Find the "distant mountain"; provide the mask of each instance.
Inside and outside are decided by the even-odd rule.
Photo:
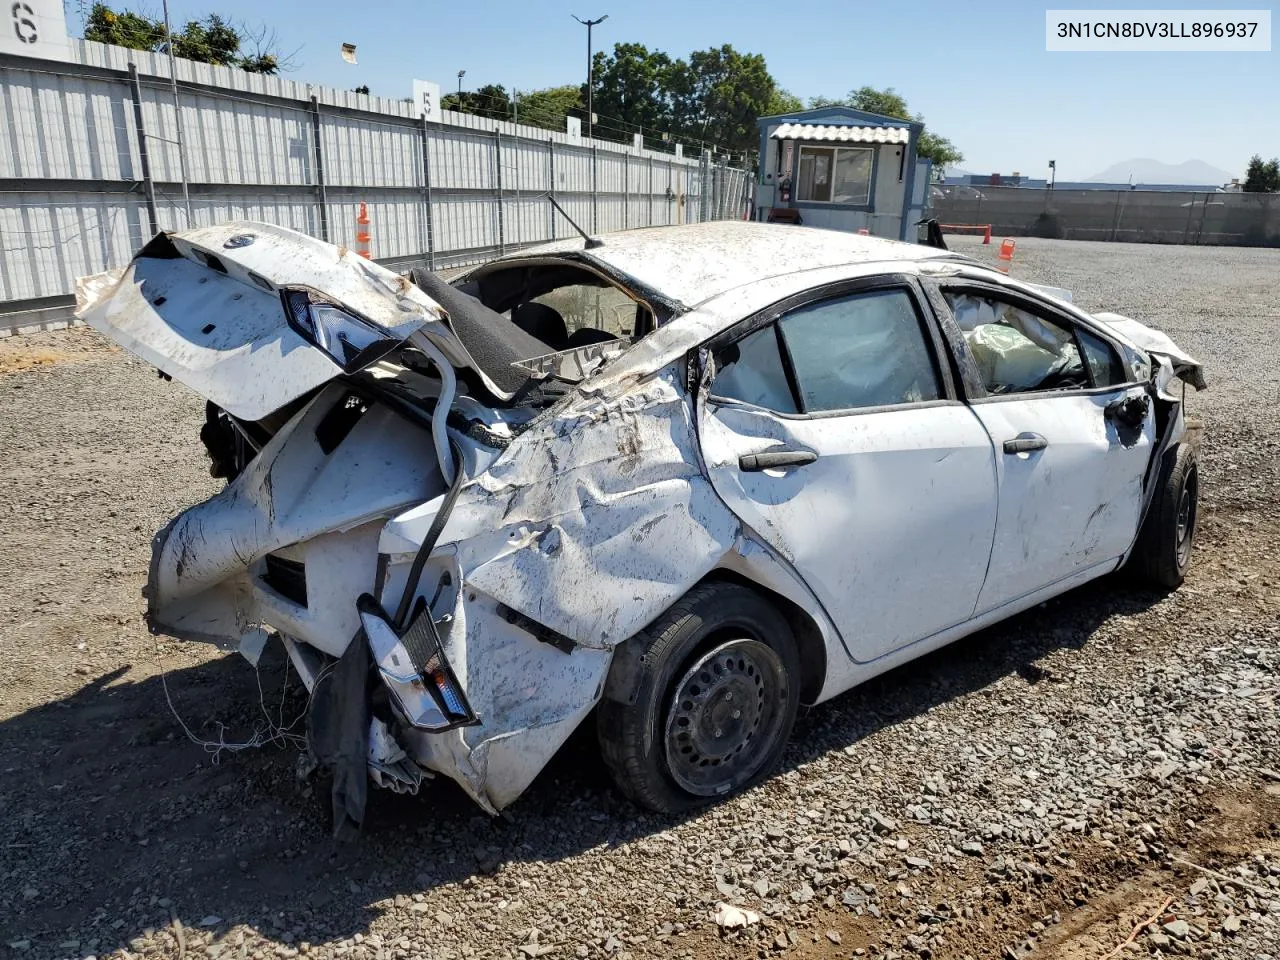
[[[1101,172],[1085,179],[1091,182],[1126,183],[1132,179],[1132,183],[1169,184],[1221,185],[1231,181],[1233,174],[1198,160],[1191,160],[1178,164],[1168,164],[1157,160],[1145,158],[1136,158],[1114,164]]]

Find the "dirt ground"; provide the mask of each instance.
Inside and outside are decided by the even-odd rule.
[[[1113,577],[1060,598],[805,713],[780,775],[750,793],[683,820],[644,814],[613,793],[587,730],[575,737],[512,810],[492,820],[439,780],[415,798],[374,792],[365,836],[345,846],[329,839],[325,784],[299,772],[297,742],[277,732],[303,705],[278,653],[269,650],[258,674],[237,656],[149,635],[140,617],[151,535],[175,512],[216,492],[197,438],[203,402],[82,328],[0,341],[0,898],[0,957],[181,956],[502,957],[658,957],[1105,958],[1150,917],[1118,956],[1280,957],[1280,486],[1280,252],[1019,240],[1014,275],[1073,289],[1085,309],[1111,309],[1158,325],[1206,363],[1211,390],[1189,401],[1206,422],[1201,530],[1192,574],[1180,592],[1160,597]],[[737,904],[757,916],[744,931],[722,931],[711,918],[717,902]],[[995,253],[967,238],[954,244],[984,259]],[[261,749],[215,749],[257,737]]]

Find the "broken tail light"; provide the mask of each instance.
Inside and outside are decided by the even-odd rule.
[[[381,358],[395,348],[401,342],[390,335],[382,328],[325,299],[315,291],[303,288],[288,288],[280,292],[290,326],[305,339],[323,351],[348,373],[356,372]]]
[[[476,723],[478,719],[445,656],[430,609],[424,605],[403,633],[399,633],[373,597],[366,594],[357,603],[360,619],[376,665],[405,720],[416,728],[436,732]]]

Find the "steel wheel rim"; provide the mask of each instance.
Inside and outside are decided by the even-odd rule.
[[[1196,499],[1194,495],[1194,477],[1191,477],[1183,489],[1179,501],[1176,522],[1176,556],[1179,567],[1184,567],[1188,562],[1193,540],[1196,520]]]
[[[787,679],[781,659],[768,645],[754,639],[737,639],[721,644],[696,661],[675,686],[667,711],[665,743],[668,770],[678,786],[696,796],[714,796],[727,793],[750,780],[764,766],[782,731],[787,693]]]

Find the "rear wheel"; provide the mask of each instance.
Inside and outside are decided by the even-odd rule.
[[[1181,585],[1190,566],[1198,520],[1198,469],[1194,448],[1188,444],[1179,444],[1174,455],[1168,458],[1161,473],[1160,482],[1129,563],[1129,569],[1142,580],[1152,585],[1171,590]]]
[[[739,791],[765,778],[779,762],[798,710],[800,666],[794,636],[785,618],[759,594],[738,584],[714,583],[695,588],[646,631],[628,640],[626,655],[617,657],[597,720],[602,753],[620,789],[636,803],[661,812],[681,811]]]

